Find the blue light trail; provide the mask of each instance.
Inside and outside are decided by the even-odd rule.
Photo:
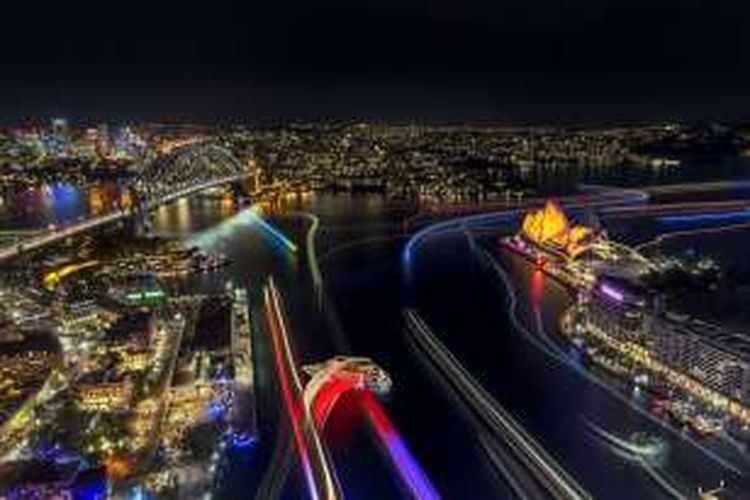
[[[669,225],[676,224],[685,224],[711,222],[733,220],[750,218],[750,210],[744,208],[743,210],[730,212],[708,213],[703,213],[687,215],[683,215],[663,216],[658,219],[660,223]]]
[[[194,244],[203,249],[215,247],[220,241],[225,239],[238,230],[256,224],[268,235],[272,237],[273,241],[279,243],[284,249],[293,253],[297,253],[297,245],[281,232],[261,217],[256,207],[252,207],[238,213],[234,216],[207,230],[197,234],[190,239],[190,243]]]

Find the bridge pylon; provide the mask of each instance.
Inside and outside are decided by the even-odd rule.
[[[139,214],[134,219],[134,228],[136,236],[141,237],[148,237],[152,236],[153,232],[153,219],[149,211]]]
[[[232,183],[231,182],[230,187],[232,195],[232,199],[236,202],[241,202],[249,199],[251,194],[246,183],[241,180],[237,181]]]

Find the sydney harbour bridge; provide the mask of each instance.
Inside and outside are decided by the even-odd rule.
[[[11,259],[24,253],[44,247],[117,221],[132,219],[138,227],[148,227],[151,210],[182,197],[189,196],[210,188],[228,185],[235,186],[239,192],[245,180],[253,173],[244,165],[226,148],[214,142],[204,142],[180,147],[147,161],[131,181],[129,187],[134,202],[129,207],[119,206],[102,215],[94,216],[45,231],[36,232],[7,246],[0,248],[0,261]]]

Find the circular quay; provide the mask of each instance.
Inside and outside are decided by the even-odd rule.
[[[506,500],[750,500],[750,35],[750,4],[741,1],[427,0],[242,2],[238,1],[8,2],[2,9],[0,92],[0,500]]]

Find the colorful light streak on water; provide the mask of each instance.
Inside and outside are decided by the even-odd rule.
[[[623,293],[611,286],[606,284],[601,284],[600,287],[601,292],[605,294],[608,297],[618,302],[623,302],[625,297]]]
[[[744,230],[750,229],[750,222],[745,222],[730,225],[715,227],[702,227],[690,229],[667,232],[658,235],[654,238],[636,246],[637,251],[642,251],[651,247],[656,247],[668,240],[688,236],[694,236],[700,234],[712,234]]]
[[[283,249],[296,254],[297,246],[289,238],[261,217],[257,207],[252,207],[236,214],[236,215],[209,229],[201,232],[191,237],[190,242],[203,249],[215,248],[219,242],[227,239],[237,231],[248,226],[257,225],[263,230],[264,234],[271,236],[274,242],[280,244]]]
[[[232,446],[236,449],[249,448],[257,443],[257,438],[253,436],[245,434],[241,434],[234,437],[232,441]]]
[[[414,256],[417,250],[428,238],[457,231],[467,226],[474,228],[478,225],[492,225],[514,221],[516,217],[525,213],[530,209],[534,207],[534,203],[541,203],[544,199],[530,199],[522,206],[491,212],[460,216],[433,223],[419,230],[413,234],[404,247],[402,255],[402,265],[407,281],[411,280],[411,275]],[[591,191],[597,194],[588,195],[569,196],[559,200],[566,210],[584,206],[588,208],[601,207],[610,207],[622,205],[637,204],[648,201],[648,194],[642,191],[633,189],[623,189],[612,187],[593,185],[580,185],[581,190],[585,192]]]
[[[353,385],[347,380],[335,378],[327,383],[321,388],[316,397],[313,406],[313,414],[316,424],[320,430],[324,429],[328,417],[333,408],[342,395],[349,391],[354,389]]]
[[[739,211],[716,213],[705,213],[686,215],[663,216],[658,219],[660,223],[669,225],[676,224],[685,224],[709,222],[726,221],[750,218],[750,210],[744,209]]]
[[[251,216],[256,223],[286,247],[290,252],[297,252],[297,246],[291,240],[261,217],[258,213],[256,209],[252,208],[248,210]]]
[[[414,498],[421,500],[436,500],[441,497],[408,448],[406,444],[374,395],[369,391],[362,391],[359,398],[364,411],[381,441],[384,445],[399,474]]]
[[[531,290],[530,288],[531,295],[532,307],[535,313],[540,311],[544,292],[544,271],[538,267],[532,271],[531,280]]]
[[[269,278],[268,284],[265,289],[265,310],[276,354],[276,361],[279,368],[283,391],[294,433],[302,458],[303,470],[311,498],[333,500],[344,498],[332,464],[323,444],[311,412],[304,398],[304,391],[290,339],[280,297],[272,279]]]
[[[271,332],[271,337],[274,348],[276,366],[279,376],[284,401],[290,420],[295,441],[299,454],[305,480],[310,496],[313,500],[317,500],[318,496],[308,450],[303,433],[303,428],[304,409],[302,405],[302,398],[293,396],[291,382],[285,368],[282,350],[283,349],[280,329],[284,327],[280,319],[274,316],[271,294],[267,292],[265,308],[267,323]]]
[[[364,390],[359,393],[358,401],[381,442],[385,447],[402,480],[408,488],[414,498],[429,500],[440,499],[439,495],[418,463],[411,453],[384,410],[372,392],[368,390]],[[356,389],[350,380],[335,378],[323,386],[316,397],[313,407],[314,418],[319,429],[323,429],[331,411],[342,395]]]

